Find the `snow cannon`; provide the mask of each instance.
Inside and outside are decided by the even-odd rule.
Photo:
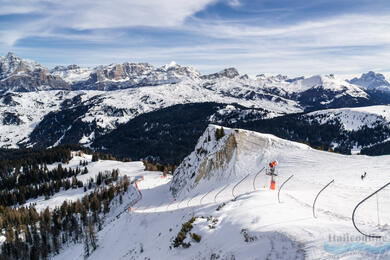
[[[269,163],[269,167],[272,168],[273,168],[277,165],[277,161],[276,160],[274,161]]]
[[[271,190],[275,190],[276,182],[272,180],[271,181],[270,188]]]

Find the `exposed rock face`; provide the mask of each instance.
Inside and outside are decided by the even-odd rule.
[[[213,74],[205,75],[200,78],[204,79],[208,79],[209,80],[221,78],[228,78],[232,79],[240,75],[239,74],[237,70],[238,69],[232,68],[228,68]]]
[[[23,123],[23,122],[16,113],[5,112],[3,115],[3,122],[2,120],[3,125],[19,125]]]
[[[11,52],[4,58],[0,58],[0,94],[8,91],[25,92],[41,90],[55,90],[64,89],[70,90],[70,86],[63,80],[60,77],[52,75],[49,70],[34,62],[18,58]]]
[[[95,67],[87,80],[75,83],[72,87],[74,89],[87,89],[110,90],[129,88],[139,86],[169,84],[177,83],[186,79],[195,79],[200,77],[200,73],[194,69],[195,68],[182,66],[175,64],[168,65],[157,68],[147,63],[127,63]]]
[[[174,196],[178,196],[183,192],[189,192],[196,186],[204,180],[209,180],[213,178],[219,179],[219,180],[235,178],[234,166],[237,149],[237,143],[234,130],[230,129],[226,129],[223,136],[217,137],[216,131],[220,131],[221,127],[213,125],[210,125],[199,139],[194,151],[187,157],[183,161],[175,171],[173,180],[170,188]]]
[[[171,184],[170,189],[174,197],[182,199],[189,196],[196,196],[195,190],[199,192],[205,192],[209,191],[211,185],[222,187],[227,184],[243,179],[247,175],[253,175],[260,171],[261,167],[266,165],[272,160],[282,160],[283,155],[270,153],[270,150],[285,150],[287,146],[292,153],[295,149],[309,149],[305,145],[284,140],[268,134],[262,134],[246,130],[238,129],[223,128],[225,134],[222,138],[217,138],[216,131],[221,128],[220,126],[210,125],[199,139],[194,151],[188,156],[183,161],[175,171]]]
[[[211,178],[210,174],[214,171],[218,170],[222,170],[230,163],[233,158],[235,150],[237,147],[237,142],[234,135],[230,134],[227,139],[225,145],[219,150],[215,153],[205,157],[203,161],[200,165],[198,171],[196,175],[195,184],[196,184],[203,178]]]

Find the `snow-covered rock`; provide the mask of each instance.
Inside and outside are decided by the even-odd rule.
[[[372,72],[374,71],[369,71],[368,73],[364,73],[358,78],[356,77],[348,81],[352,84],[358,85],[364,88],[371,89],[375,89],[380,87],[383,88],[387,89],[390,87],[390,83],[386,80],[383,74]]]
[[[60,77],[55,75],[51,74],[49,70],[37,63],[33,61],[22,59],[10,52],[4,57],[0,57],[0,93],[4,93],[8,91],[27,92],[41,90],[70,89],[69,85]]]
[[[79,66],[75,65],[70,65],[66,67],[64,66],[57,66],[53,69],[51,71],[52,74],[60,77],[68,83],[71,84],[75,82],[84,81],[88,79],[93,71],[93,69],[85,68],[80,68]]]
[[[131,63],[127,62],[122,64],[113,64],[106,66],[99,66],[92,69],[74,69],[58,70],[54,73],[64,76],[66,81],[73,83],[72,88],[77,89],[114,90],[118,89],[131,88],[138,86],[169,84],[174,84],[186,79],[197,79],[200,75],[198,71],[191,67],[181,66],[173,62],[167,65],[157,68],[150,64],[146,63]]]

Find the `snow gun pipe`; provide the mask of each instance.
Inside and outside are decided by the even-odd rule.
[[[201,197],[200,201],[200,205],[202,205],[202,200],[212,191],[207,192],[204,196]]]
[[[355,213],[358,207],[367,200],[385,188],[390,185],[390,182],[389,182],[383,186],[367,197],[357,204],[353,211],[352,216],[352,221],[355,228],[358,232],[365,236],[372,238],[380,238],[383,236],[377,235],[369,235],[362,232],[357,226],[354,219],[355,217]]]
[[[331,181],[319,191],[313,203],[313,217],[316,218],[315,211],[315,204],[321,192],[327,188],[328,186],[334,182],[334,179]]]
[[[234,191],[236,187],[246,179],[249,175],[250,174],[247,175],[242,179],[233,187],[232,192],[233,198],[236,199],[235,194],[234,196]]]
[[[217,193],[214,198],[214,202],[216,203],[216,200],[217,196],[229,186],[229,184],[228,184],[225,186],[218,192]]]
[[[255,182],[257,177],[265,168],[264,166],[255,176],[253,182],[253,186],[254,190],[256,190],[255,186]]]
[[[278,201],[280,204],[280,192],[282,188],[285,184],[286,183],[295,175],[291,175],[287,180],[283,182],[281,186],[279,187],[278,194]]]

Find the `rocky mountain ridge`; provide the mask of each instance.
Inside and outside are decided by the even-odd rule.
[[[306,133],[299,128],[309,129],[312,116],[321,124],[322,113],[305,117],[285,117],[290,114],[311,112],[317,110],[390,104],[390,95],[385,92],[353,84],[351,81],[341,80],[332,75],[317,75],[309,77],[289,78],[283,75],[269,76],[261,74],[254,78],[241,74],[233,67],[208,75],[202,75],[194,68],[179,65],[173,62],[160,68],[146,63],[132,63],[114,64],[92,68],[81,68],[76,65],[58,66],[50,71],[37,63],[19,58],[10,52],[5,58],[0,58],[0,147],[37,146],[47,147],[70,143],[78,143],[102,149],[109,147],[124,156],[126,152],[111,133],[121,126],[125,129],[139,129],[139,135],[148,135],[148,129],[153,129],[158,136],[171,135],[175,127],[194,127],[191,123],[195,115],[200,125],[215,123],[229,126],[233,125],[271,133],[293,140],[305,139],[321,144],[317,136]],[[325,145],[330,147],[333,141],[338,142],[340,151],[348,153],[355,144],[360,146],[382,142],[388,134],[356,144],[362,134],[358,134],[359,138],[346,138],[351,133],[345,132],[341,127],[331,128],[332,120],[328,120],[324,131],[330,127],[335,134],[326,140]],[[187,145],[193,144],[194,140],[202,129],[194,129],[192,134],[186,138]],[[154,125],[140,126],[139,122],[148,122],[152,118],[156,121]],[[187,114],[174,107],[180,105],[191,110]],[[159,145],[161,140],[157,139],[143,144]],[[291,122],[302,119],[305,123],[303,127]],[[387,127],[386,123],[381,124],[375,129],[383,129]],[[177,114],[176,118],[171,118],[169,113]],[[151,156],[164,156],[162,152]],[[147,156],[147,151],[154,151],[147,149],[142,154]],[[131,136],[135,138],[137,134],[132,131]],[[138,150],[134,150],[132,154],[140,154]],[[184,149],[180,154],[184,154],[189,151]],[[167,117],[165,124],[161,118]],[[127,134],[127,130],[117,135]],[[265,124],[275,128],[264,127]],[[382,77],[377,75],[373,80]],[[329,112],[326,116],[333,116]]]

